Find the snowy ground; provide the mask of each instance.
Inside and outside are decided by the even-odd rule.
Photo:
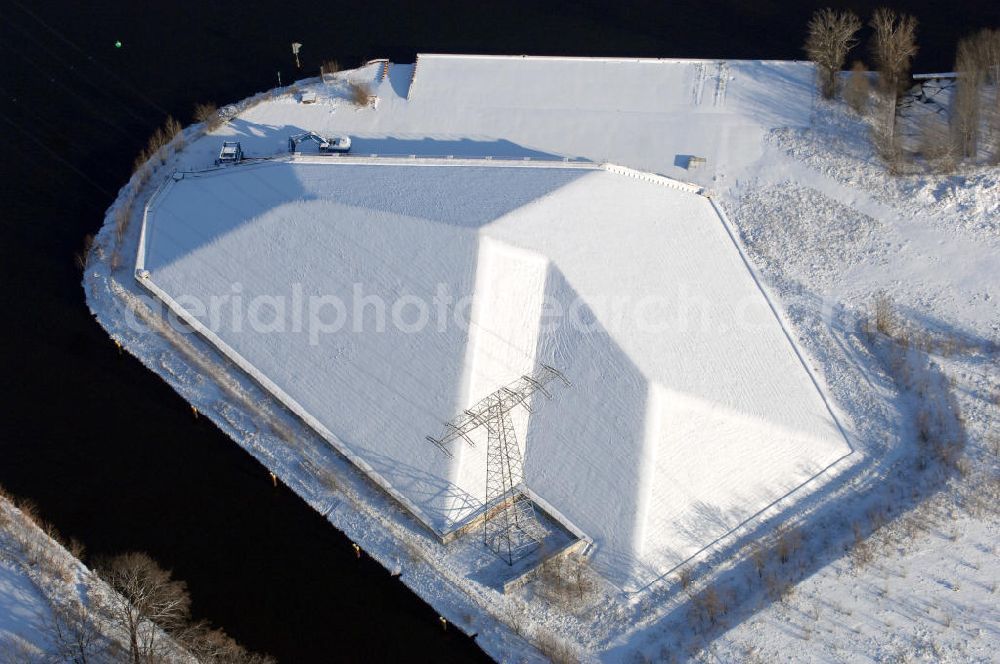
[[[486,441],[456,445],[454,460],[436,453],[423,438],[466,407],[542,365],[557,366],[574,383],[514,426],[524,451],[527,487],[592,541],[592,565],[607,579],[631,592],[646,585],[763,510],[846,459],[852,450],[709,201],[692,192],[591,166],[474,165],[441,161],[361,163],[339,159],[322,163],[281,162],[218,171],[171,182],[147,215],[140,266],[150,275],[141,280],[256,378],[441,534],[480,510],[485,496]],[[406,317],[390,315],[406,297],[411,302]],[[459,319],[462,300],[470,302],[469,324]],[[455,190],[463,194],[450,205],[439,204]],[[344,308],[338,312],[322,298],[335,298]]]
[[[995,219],[1000,200],[997,171],[981,170],[950,176],[888,177],[865,142],[865,126],[844,110],[814,103],[808,64],[645,61],[421,57],[411,86],[412,67],[393,65],[382,82],[379,64],[348,74],[374,82],[380,99],[369,109],[349,106],[341,83],[316,85],[319,103],[302,106],[292,95],[257,104],[218,131],[239,138],[249,152],[265,156],[284,150],[284,136],[304,129],[353,135],[357,152],[518,158],[579,157],[678,176],[707,186],[735,228],[742,246],[834,403],[855,443],[858,462],[831,487],[788,510],[774,510],[719,544],[695,565],[631,595],[604,586],[568,611],[545,599],[533,583],[511,596],[498,593],[493,563],[465,539],[446,550],[317,438],[199,339],[167,328],[132,280],[129,267],[113,273],[105,260],[94,261],[87,273],[88,302],[109,332],[387,567],[402,571],[402,580],[469,633],[496,659],[537,656],[524,642],[556,632],[596,657],[611,661],[692,657],[728,661],[790,659],[885,661],[900,657],[987,662],[1000,641],[995,616],[997,515],[995,501],[976,501],[975,496],[995,496],[1000,373],[997,369],[999,256]],[[919,404],[948,385],[967,428],[960,472],[915,471]],[[902,362],[866,340],[860,326],[879,291],[890,297],[898,314],[921,334],[917,343]],[[159,172],[210,165],[220,137],[195,142]],[[702,171],[681,171],[691,154],[709,157]],[[135,255],[137,221],[125,238],[122,255]],[[98,240],[110,256],[113,230],[109,223]],[[862,559],[860,540],[876,547],[875,561]],[[913,373],[932,377],[914,383]]]
[[[0,619],[0,648],[12,651],[19,647],[36,653],[48,650],[52,646],[40,625],[49,612],[43,597],[26,572],[16,561],[6,557],[0,558]]]
[[[50,535],[51,530],[41,527],[34,512],[19,509],[4,495],[0,495],[0,664],[39,664],[89,661],[95,664],[109,664],[127,658],[127,640],[116,625],[100,613],[98,606],[114,591]],[[164,662],[189,664],[193,661],[189,654],[177,648],[161,633],[159,637]]]

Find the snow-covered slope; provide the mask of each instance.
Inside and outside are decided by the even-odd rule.
[[[761,155],[764,135],[775,127],[808,127],[812,102],[813,65],[807,62],[469,56],[420,54],[411,84],[412,65],[391,64],[388,77],[381,81],[382,66],[370,66],[345,75],[340,81],[318,86],[318,102],[303,105],[290,98],[255,106],[218,133],[239,138],[248,154],[270,155],[284,150],[289,135],[306,131],[351,135],[354,154],[560,158],[581,157],[597,162],[610,162],[707,184],[716,174],[746,166]],[[345,81],[349,77],[371,84],[378,96],[377,108],[356,109],[348,101]],[[694,174],[686,170],[689,154],[708,158],[707,166]],[[202,144],[202,163],[209,164],[217,145]]]

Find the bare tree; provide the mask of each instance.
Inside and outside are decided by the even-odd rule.
[[[896,135],[896,102],[908,78],[912,60],[917,51],[915,38],[917,22],[914,17],[907,15],[898,15],[892,10],[882,7],[876,9],[870,23],[874,31],[872,46],[873,55],[879,74],[879,86],[882,99],[877,110],[873,134],[876,149],[894,175],[901,170],[904,153]]]
[[[850,76],[846,87],[844,91],[844,99],[853,110],[860,115],[864,114],[868,107],[871,88],[868,70],[862,61],[854,61]]]
[[[168,640],[161,638],[161,630],[168,632],[186,626],[190,613],[190,599],[185,582],[172,579],[171,573],[163,569],[147,553],[131,552],[116,556],[97,565],[98,573],[116,592],[102,596],[103,608],[111,620],[128,636],[131,662],[137,664],[153,661],[170,647]]]
[[[1000,87],[1000,29],[982,29],[975,35],[974,40],[980,61],[985,69],[991,83],[995,86]]]
[[[985,143],[990,155],[991,164],[1000,164],[1000,29],[983,29],[975,35],[973,40],[977,59],[984,75],[985,81],[993,86],[993,96],[992,103],[985,103],[983,107],[986,128]]]
[[[876,105],[872,114],[871,137],[876,152],[886,166],[890,174],[896,175],[903,171],[905,154],[900,138],[895,131],[895,97],[881,94],[876,96]]]
[[[861,27],[861,22],[857,15],[848,10],[838,12],[828,7],[815,11],[808,25],[808,35],[804,46],[808,56],[817,66],[818,83],[819,91],[824,98],[831,99],[836,95],[838,74],[843,67],[847,54],[858,42],[855,35]]]
[[[880,75],[880,85],[884,93],[898,96],[908,79],[912,60],[917,52],[916,36],[917,22],[914,17],[906,14],[899,15],[884,6],[876,9],[870,22],[874,35],[872,47],[874,59]]]
[[[958,75],[951,110],[951,121],[956,143],[962,157],[975,158],[977,154],[981,116],[980,112],[982,91],[986,78],[986,71],[981,59],[978,35],[960,40],[957,50],[955,70]]]
[[[57,657],[59,662],[70,662],[77,664],[100,661],[114,649],[114,643],[102,633],[100,623],[87,605],[75,598],[60,602],[46,595],[48,613],[41,621],[40,628],[49,637],[53,650],[51,654]]]

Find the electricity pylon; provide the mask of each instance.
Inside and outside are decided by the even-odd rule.
[[[469,434],[483,426],[487,429],[486,494],[484,517],[484,544],[510,565],[542,540],[545,531],[537,521],[532,503],[523,491],[523,460],[509,412],[519,405],[532,412],[527,400],[537,391],[551,399],[551,395],[545,386],[556,378],[569,387],[569,382],[562,373],[547,365],[541,365],[540,369],[490,394],[446,424],[441,438],[425,437],[449,458],[453,456],[448,444],[461,437],[471,446],[476,446]]]

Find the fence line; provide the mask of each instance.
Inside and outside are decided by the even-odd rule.
[[[605,163],[601,165],[604,170],[649,182],[666,186],[696,194],[702,194],[704,190],[700,186],[649,172],[641,171],[618,165],[609,163]]]

